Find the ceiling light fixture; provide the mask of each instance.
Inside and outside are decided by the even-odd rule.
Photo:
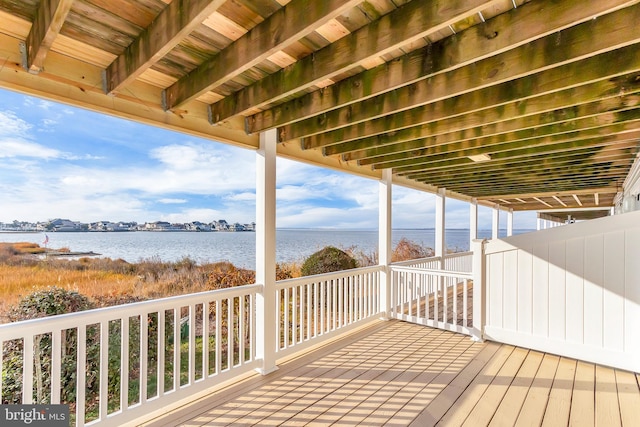
[[[481,162],[491,160],[491,158],[489,154],[478,154],[480,155],[475,155],[467,156],[469,159],[475,162]]]

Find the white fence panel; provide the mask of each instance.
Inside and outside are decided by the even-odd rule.
[[[487,323],[484,330],[486,338],[498,341],[634,371],[640,371],[640,342],[637,331],[640,320],[640,222],[640,211],[589,221],[488,242],[486,246],[486,296]]]

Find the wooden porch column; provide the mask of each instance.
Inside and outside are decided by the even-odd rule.
[[[469,224],[470,234],[469,251],[473,250],[473,243],[478,237],[478,205],[477,201],[474,197],[470,203],[470,222]]]
[[[446,188],[440,188],[436,194],[435,226],[435,256],[441,257],[441,269],[444,269],[445,243],[445,226],[446,228],[445,214]]]
[[[257,295],[256,308],[256,344],[257,358],[262,360],[262,365],[258,370],[261,374],[265,375],[276,370],[276,336],[277,314],[275,287],[276,274],[275,270],[276,182],[276,156],[277,130],[273,129],[260,134],[260,145],[256,155],[256,283],[263,285],[263,291]]]
[[[499,233],[499,222],[500,206],[496,204],[493,208],[492,227],[492,239],[498,239]]]
[[[380,288],[381,292],[380,299],[380,310],[383,318],[389,319],[391,306],[391,272],[389,268],[391,261],[392,245],[391,241],[392,219],[392,169],[384,169],[379,184],[379,241],[378,245],[379,259],[379,265],[383,267],[381,274],[381,279]]]
[[[513,234],[513,209],[509,209],[507,212],[507,236],[512,236]]]

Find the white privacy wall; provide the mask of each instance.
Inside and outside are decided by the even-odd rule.
[[[640,372],[640,211],[629,213],[491,241],[486,244],[486,316],[485,338],[489,339],[620,368]]]

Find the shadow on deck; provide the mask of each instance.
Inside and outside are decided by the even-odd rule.
[[[253,376],[148,423],[147,426],[256,425],[389,425],[393,426],[466,425],[568,425],[570,421],[579,425],[640,425],[640,391],[636,374],[497,343],[475,343],[467,336],[398,321],[379,321],[330,344],[280,364],[279,370],[267,376]]]

